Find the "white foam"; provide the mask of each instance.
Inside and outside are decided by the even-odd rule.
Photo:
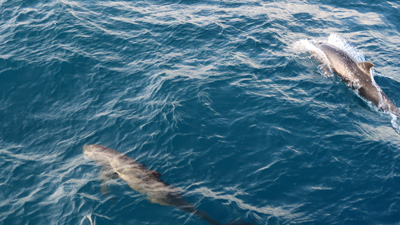
[[[354,47],[343,38],[337,34],[335,33],[333,33],[328,36],[328,38],[324,41],[335,46],[343,50],[347,53],[357,62],[364,62],[365,60],[365,56],[363,52],[361,51],[356,50]]]
[[[391,117],[392,117],[391,122],[392,125],[396,132],[400,134],[400,125],[399,122],[398,124],[399,120],[398,116],[397,116],[392,113],[390,113]]]
[[[320,49],[315,46],[315,43],[321,42],[325,42],[333,45],[343,50],[348,53],[352,57],[353,57],[356,62],[361,62],[365,61],[365,57],[362,51],[358,51],[343,38],[334,32],[327,37],[324,37],[312,39],[303,39],[298,41],[294,43],[294,49],[301,52],[305,52],[308,51],[322,63],[329,67],[329,62],[325,54]]]

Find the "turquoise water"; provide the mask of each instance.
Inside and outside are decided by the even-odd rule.
[[[170,207],[153,204],[119,180],[110,181],[110,196],[101,195],[98,177],[99,167],[82,156],[83,144],[102,144],[122,152],[161,173],[165,181],[183,189],[188,200],[223,224],[239,219],[257,224],[400,224],[400,147],[399,120],[379,111],[354,93],[337,77],[326,77],[321,71],[318,62],[310,57],[303,43],[332,38],[348,47],[352,56],[375,63],[375,80],[396,106],[400,106],[400,3],[396,1],[190,1],[91,1],[75,0],[37,1],[0,0],[0,224],[98,224],[208,224],[195,216]]]

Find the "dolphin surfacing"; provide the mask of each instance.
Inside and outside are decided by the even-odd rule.
[[[156,171],[151,170],[142,164],[127,156],[113,149],[100,145],[85,145],[83,148],[83,154],[104,167],[100,173],[103,179],[110,179],[110,177],[118,177],[125,181],[132,189],[146,196],[150,202],[157,204],[172,206],[193,214],[213,225],[222,225],[213,219],[206,213],[197,209],[190,203],[184,199],[180,189],[173,186],[167,183],[160,178],[161,174]],[[251,223],[241,224],[244,225],[251,225]],[[233,225],[237,223],[229,223]]]
[[[381,89],[375,82],[370,69],[375,65],[370,62],[361,62],[357,63],[350,55],[343,50],[335,46],[324,42],[320,42],[314,45],[321,50],[326,56],[329,62],[329,68],[339,76],[344,82],[348,87],[354,90],[363,98],[371,102],[380,109],[385,112],[388,112],[396,115],[400,118],[400,111],[391,101]]]

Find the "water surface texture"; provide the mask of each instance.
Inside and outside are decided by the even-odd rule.
[[[400,1],[318,1],[310,0],[278,1],[215,1],[168,1],[0,0],[0,224],[24,224],[28,225],[57,224],[79,225],[128,224],[164,225],[169,224],[207,225],[205,221],[175,208],[153,204],[120,180],[110,181],[110,196],[102,195],[98,178],[99,166],[82,156],[83,144],[101,144],[117,150],[161,173],[165,181],[183,189],[188,200],[223,224],[239,219],[259,224],[400,224],[400,136],[398,119],[380,111],[354,93],[337,77],[325,77],[318,63],[304,49],[304,43],[332,38],[345,45],[355,58],[373,62],[376,82],[396,106],[400,106]]]

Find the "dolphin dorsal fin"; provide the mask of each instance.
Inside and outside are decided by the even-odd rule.
[[[369,62],[359,62],[361,63],[357,63],[358,67],[362,70],[372,78],[372,74],[371,74],[370,70],[374,65],[373,63]]]

